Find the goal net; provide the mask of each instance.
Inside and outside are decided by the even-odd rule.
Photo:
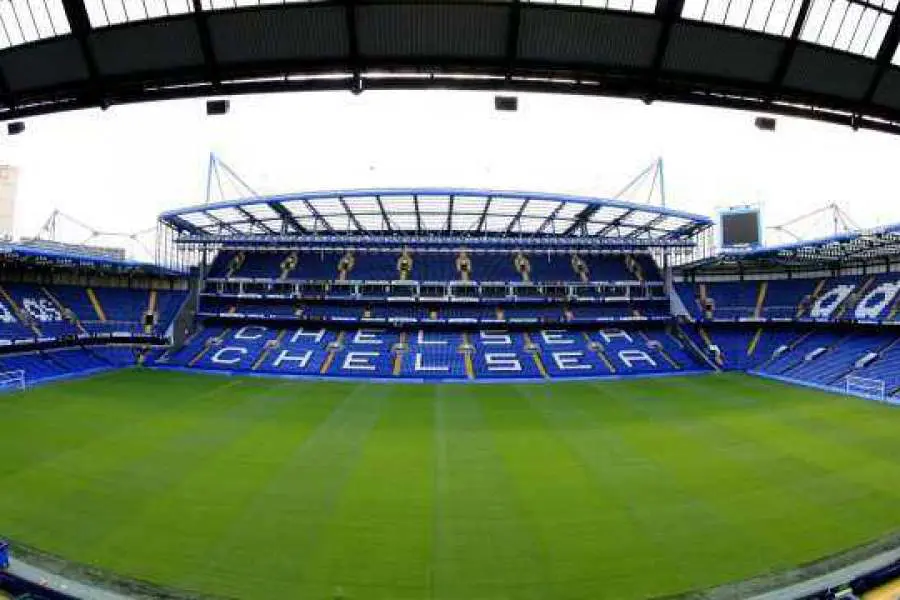
[[[846,393],[849,395],[862,396],[877,399],[882,401],[885,400],[885,384],[884,380],[853,376],[847,376],[845,381],[846,385]]]
[[[11,389],[25,389],[25,370],[15,370],[13,371],[8,371],[0,372],[0,390]]]

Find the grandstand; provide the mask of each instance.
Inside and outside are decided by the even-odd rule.
[[[246,371],[282,375],[434,380],[546,379],[696,372],[710,369],[704,359],[689,352],[673,328],[665,280],[656,257],[688,254],[711,224],[709,218],[647,205],[559,195],[470,190],[363,190],[267,198],[171,211],[160,218],[182,246],[203,245],[217,249],[199,289],[197,315],[201,326],[186,343],[156,358],[155,365],[232,372]]]
[[[893,227],[784,246],[695,258],[699,239],[709,233],[710,219],[655,207],[557,195],[485,191],[424,189],[327,192],[252,199],[167,212],[160,219],[180,248],[213,248],[196,301],[197,326],[188,340],[151,359],[159,367],[284,376],[467,381],[519,378],[532,380],[738,370],[844,392],[848,376],[884,381],[888,400],[900,392],[900,380],[895,377],[898,335],[882,326],[900,321],[900,278],[891,267],[899,232]]]
[[[898,233],[892,228],[752,251],[732,252],[692,260],[700,238],[709,233],[710,219],[650,206],[563,196],[486,191],[425,189],[328,192],[263,198],[171,211],[160,218],[180,247],[215,249],[198,290],[196,331],[184,342],[154,358],[156,366],[288,376],[434,380],[549,379],[734,370],[745,371],[845,392],[847,376],[884,380],[889,400],[900,391],[900,381],[893,377],[897,335],[881,326],[900,321],[900,278],[890,265]]]
[[[681,314],[686,335],[722,369],[744,370],[793,382],[838,391],[847,391],[847,378],[864,378],[884,382],[887,399],[893,401],[900,391],[900,380],[894,374],[900,370],[896,349],[900,338],[900,296],[900,274],[896,265],[899,227],[889,226],[874,230],[737,253],[725,253],[681,267],[674,287],[684,308]]]
[[[60,379],[138,364],[148,349],[166,344],[173,338],[173,323],[187,296],[186,282],[181,274],[145,264],[57,245],[50,248],[33,244],[4,244],[0,251],[0,264],[3,273],[0,279],[0,372],[23,371],[28,384]]]

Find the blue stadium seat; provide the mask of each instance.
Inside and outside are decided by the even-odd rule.
[[[63,348],[43,351],[33,351],[0,355],[0,371],[24,370],[27,385],[106,369],[119,368],[135,364],[135,355],[132,348],[113,346],[106,347],[98,346]]]

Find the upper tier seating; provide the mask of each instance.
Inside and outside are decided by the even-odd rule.
[[[758,292],[758,284],[754,282],[723,282],[707,288],[707,295],[714,301],[715,307],[714,315],[718,318],[730,319],[734,318],[749,317],[754,316]]]
[[[369,253],[357,253],[355,256],[355,264],[348,279],[375,281],[392,281],[401,279],[400,272],[397,266],[399,258],[399,254]],[[413,272],[415,269],[415,263],[418,261],[413,261]]]
[[[760,316],[763,318],[794,319],[803,300],[813,294],[813,293],[820,280],[812,279],[796,279],[792,280],[776,280],[768,282],[764,304]]]
[[[809,318],[819,320],[896,320],[900,310],[900,272],[873,276],[845,276],[823,279],[804,279],[754,280],[700,283],[676,282],[675,288],[688,312],[696,319],[711,318],[721,320],[731,320],[751,318],[790,320],[797,318]],[[704,308],[709,303],[713,308],[711,315],[706,314]]]
[[[473,267],[472,280],[486,282],[498,282],[523,281],[521,274],[516,269],[513,260],[513,254],[503,253],[501,254],[474,254],[470,255]]]
[[[297,264],[290,277],[294,279],[327,280],[333,280],[339,277],[338,265],[343,253],[331,252],[323,253],[300,253]],[[279,260],[272,264],[281,264]],[[278,277],[273,274],[272,277]]]
[[[86,288],[77,286],[63,285],[54,286],[53,293],[59,302],[69,309],[74,314],[75,318],[83,322],[88,322],[99,321],[101,317],[97,313],[95,308],[87,294]]]
[[[537,254],[529,255],[530,271],[530,280],[536,282],[579,281],[581,277],[573,270],[571,256],[567,254],[563,255],[557,254]]]
[[[699,296],[694,284],[686,282],[675,282],[674,286],[675,290],[682,302],[685,309],[692,318],[697,319],[703,318],[703,313],[700,302]]]
[[[135,322],[141,320],[141,316],[148,306],[148,295],[146,291],[136,291],[123,288],[96,288],[94,292],[101,305],[107,321]]]
[[[25,321],[20,319],[20,310],[11,299],[4,296],[0,296],[0,343],[10,343],[15,340],[22,340],[35,338],[39,333],[31,324],[30,316],[22,315]]]
[[[76,327],[65,318],[63,309],[47,294],[42,286],[21,283],[11,284],[3,284],[3,289],[19,311],[20,323],[38,331],[38,337],[49,337],[54,338],[79,333]]]
[[[627,267],[625,263],[625,257],[622,255],[582,255],[581,257],[588,269],[589,277],[590,281],[634,281],[638,279]]]
[[[663,281],[663,277],[657,264],[653,257],[647,254],[635,254],[634,256],[641,269],[644,281]]]
[[[2,283],[0,287],[4,292],[0,296],[0,344],[8,344],[16,340],[57,339],[64,336],[109,333],[137,335],[165,333],[185,299],[186,291],[159,290],[153,293],[147,290],[97,287],[89,288],[66,285],[45,285],[14,283]],[[153,310],[157,315],[157,325],[148,332],[143,325],[144,316],[151,307],[152,296]]]
[[[527,263],[526,280],[517,264],[517,251],[491,253],[467,252],[472,264],[471,280],[479,282],[514,282],[531,281],[536,283],[581,281],[581,276],[574,270],[570,254],[522,253]],[[207,278],[255,278],[280,279],[285,272],[282,266],[291,253],[280,251],[241,252],[224,249],[217,254],[210,267]],[[353,255],[353,265],[346,274],[346,279],[354,281],[391,281],[403,279],[398,266],[400,253],[364,252],[356,251]],[[345,253],[335,251],[297,252],[296,266],[288,271],[288,280],[335,280],[340,278],[339,264]],[[418,281],[457,281],[462,277],[456,266],[456,253],[418,253],[412,250],[407,253],[412,262],[408,279]],[[581,255],[590,281],[635,281],[639,278],[627,265],[627,255],[590,255]],[[659,269],[651,255],[642,254],[633,256],[633,262],[644,281],[663,281]]]

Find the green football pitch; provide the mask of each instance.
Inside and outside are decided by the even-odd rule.
[[[240,598],[361,599],[505,599],[646,598],[705,588],[803,564],[896,532],[900,525],[900,409],[738,375],[544,384],[442,385],[300,382],[129,370],[0,397],[0,534],[27,546],[128,577],[189,591]]]

